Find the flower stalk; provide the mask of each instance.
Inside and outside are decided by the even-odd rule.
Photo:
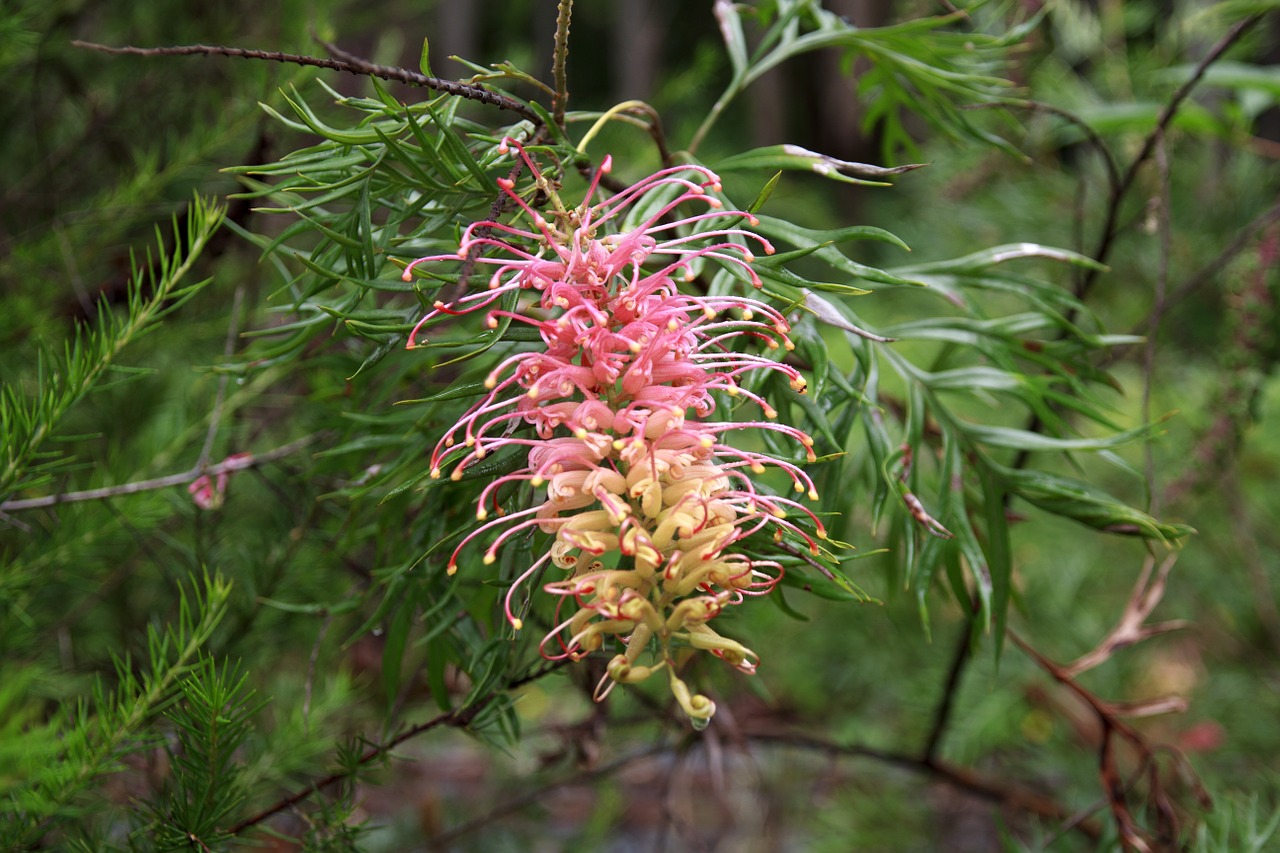
[[[516,536],[538,530],[552,538],[548,550],[519,576],[506,595],[505,615],[516,631],[524,627],[514,604],[522,586],[542,571],[561,573],[543,586],[557,601],[557,624],[539,646],[547,659],[579,659],[594,652],[615,651],[595,696],[602,700],[616,683],[636,683],[665,670],[675,700],[696,725],[705,725],[716,709],[711,699],[691,692],[677,674],[681,664],[696,651],[707,651],[743,672],[754,673],[759,655],[708,626],[725,608],[771,591],[784,573],[779,562],[748,556],[738,543],[759,533],[802,540],[815,556],[826,533],[820,520],[796,498],[773,494],[756,480],[770,468],[785,475],[797,496],[817,501],[815,485],[799,464],[729,443],[739,433],[764,429],[788,438],[813,462],[813,440],[801,430],[777,421],[777,411],[744,381],[760,373],[781,375],[798,394],[807,388],[801,373],[784,361],[734,348],[738,341],[756,342],[775,357],[794,349],[786,317],[755,297],[683,294],[677,284],[694,280],[708,260],[730,268],[759,288],[751,246],[772,254],[768,240],[732,224],[751,215],[723,209],[718,178],[702,166],[667,167],[603,201],[591,203],[612,160],[604,159],[581,206],[566,208],[523,147],[508,138],[499,150],[521,158],[550,202],[549,217],[531,207],[509,179],[497,182],[529,223],[478,222],[465,229],[458,254],[417,258],[403,273],[408,282],[421,265],[468,258],[492,270],[485,285],[447,303],[438,301],[409,336],[411,349],[432,325],[481,311],[491,329],[504,319],[535,328],[542,345],[510,355],[490,371],[484,383],[488,393],[442,436],[430,459],[430,476],[460,478],[467,467],[506,447],[520,446],[528,464],[486,485],[478,499],[477,526],[456,546],[446,569],[453,574],[462,556],[484,541],[483,564],[493,564],[502,546]],[[507,513],[499,503],[499,490],[518,483],[542,497],[540,503]],[[737,412],[754,409],[760,417],[738,420]]]

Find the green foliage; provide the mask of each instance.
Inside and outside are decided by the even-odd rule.
[[[66,461],[58,454],[45,454],[33,465],[46,441],[55,433],[68,410],[93,388],[109,387],[108,377],[126,381],[133,372],[116,363],[122,351],[138,337],[177,310],[209,282],[182,283],[222,220],[223,209],[197,198],[189,208],[185,223],[173,222],[173,237],[179,248],[167,251],[163,234],[157,230],[158,247],[154,259],[150,250],[128,286],[122,313],[100,303],[94,324],[81,328],[60,354],[37,350],[34,376],[28,387],[12,384],[0,388],[0,444],[4,449],[0,465],[0,497],[47,484],[56,468]]]
[[[1258,853],[1267,849],[1280,829],[1280,810],[1274,810],[1270,816],[1265,815],[1256,796],[1245,800],[1233,800],[1216,810],[1214,815],[1197,830],[1193,850],[1206,852],[1247,851]]]
[[[1226,636],[1218,648],[1267,649],[1267,545],[1220,562],[1252,562],[1254,588],[1220,581],[1203,541],[1222,552],[1253,542],[1241,506],[1268,517],[1275,497],[1253,479],[1237,486],[1234,515],[1166,497],[1176,476],[1193,496],[1236,457],[1274,390],[1274,220],[1254,218],[1274,202],[1275,177],[1253,152],[1280,88],[1249,43],[1207,68],[1189,101],[1156,133],[1174,91],[1204,70],[1185,34],[1199,21],[1222,29],[1270,7],[1229,2],[1161,24],[1147,2],[1123,12],[1064,2],[1027,21],[997,4],[858,28],[811,0],[714,4],[719,39],[672,32],[695,71],[664,67],[669,86],[701,123],[666,137],[657,108],[631,99],[611,108],[575,97],[562,125],[552,119],[552,87],[516,62],[474,65],[458,96],[365,79],[358,90],[307,72],[268,92],[263,71],[224,88],[217,117],[192,118],[125,169],[90,150],[85,222],[26,229],[4,204],[10,246],[0,277],[15,284],[0,399],[0,848],[225,850],[277,836],[306,850],[399,849],[458,828],[488,807],[479,796],[414,791],[418,827],[398,823],[355,785],[403,772],[403,757],[448,767],[457,729],[513,758],[492,785],[546,789],[514,800],[513,812],[579,777],[597,787],[594,818],[565,829],[550,818],[503,836],[521,850],[534,830],[602,847],[642,794],[615,771],[659,754],[672,780],[716,754],[718,781],[690,781],[691,790],[748,792],[798,814],[820,803],[817,825],[784,829],[800,845],[937,846],[947,822],[913,777],[844,772],[836,759],[882,760],[1006,802],[1005,844],[1086,850],[1060,824],[1098,798],[1094,734],[1045,673],[1003,644],[1011,625],[1054,660],[1072,660],[1112,630],[1132,579],[1121,567],[1180,548],[1210,569],[1170,598]],[[449,555],[475,527],[482,490],[524,464],[520,450],[495,453],[453,479],[432,476],[430,458],[446,430],[482,397],[495,364],[541,346],[539,334],[503,316],[490,325],[443,313],[408,337],[432,306],[487,289],[492,270],[456,256],[465,229],[483,220],[528,227],[497,181],[545,215],[575,207],[608,151],[615,165],[601,192],[618,192],[647,173],[655,149],[664,166],[704,163],[723,176],[723,195],[777,251],[752,259],[763,298],[788,315],[795,352],[771,354],[805,373],[807,394],[770,375],[743,385],[814,439],[816,463],[767,430],[751,448],[806,468],[823,500],[782,539],[758,532],[734,546],[787,570],[773,601],[722,620],[763,652],[755,680],[691,663],[685,673],[733,713],[706,738],[674,722],[666,690],[620,688],[604,706],[588,702],[607,658],[546,664],[538,641],[564,619],[537,576],[512,603],[523,630],[504,618],[503,597],[553,541],[538,529],[508,540],[491,566],[470,546],[449,575]],[[776,70],[802,69],[816,51],[838,52],[885,160],[927,160],[929,167],[862,164],[773,139],[745,139],[721,121]],[[1190,815],[1175,833],[1199,850],[1264,849],[1276,837],[1275,778],[1244,782],[1275,737],[1244,717],[1253,660],[1220,677],[1224,699],[1197,697],[1245,745],[1205,757],[1208,784],[1226,803],[1195,830]],[[50,271],[75,260],[96,277],[110,248],[146,229],[139,207],[170,217],[176,198],[225,190],[230,175],[241,185],[230,212],[197,195],[115,296],[84,294],[75,326],[47,302]],[[1087,687],[1120,706],[1197,681],[1157,640],[1088,674]],[[32,63],[50,13],[31,4],[0,13],[0,68]],[[1142,804],[1195,800],[1157,772],[1122,780],[1140,831],[1155,823]],[[687,284],[701,294],[743,295],[752,284],[741,265],[709,257]],[[1012,780],[1053,780],[1063,812],[1019,812]],[[515,514],[541,499],[527,480],[494,490],[490,506]],[[57,164],[90,138],[90,125],[31,144]],[[1198,444],[1171,409],[1223,413]],[[680,843],[748,831],[747,813],[728,831],[690,819]],[[506,136],[522,141],[547,178],[535,179],[503,149]],[[1193,729],[1158,722],[1144,737],[1194,746]],[[1124,844],[1104,814],[1080,822],[1102,846]],[[1229,279],[1220,302],[1203,294],[1194,272],[1207,268]],[[428,42],[414,36],[405,61],[430,75]],[[137,103],[185,88],[166,70]],[[674,188],[618,223],[632,228],[674,197]],[[692,219],[677,232],[696,247],[714,225]],[[573,25],[586,46],[596,12],[582,4]],[[729,70],[721,95],[704,94],[716,60]],[[756,352],[751,335],[725,334],[724,349]],[[714,417],[729,420],[752,405],[725,399]],[[792,483],[763,476],[758,492],[783,495]],[[102,84],[118,98],[139,69]],[[1263,445],[1253,462],[1273,471],[1276,448]],[[825,778],[816,800],[794,778]],[[147,29],[119,41],[177,40]],[[1141,361],[1148,333],[1167,350]],[[526,301],[513,293],[494,306],[512,312]],[[818,517],[831,536],[812,553]],[[1216,341],[1212,365],[1196,340]],[[29,94],[54,101],[44,79]]]
[[[203,659],[179,683],[179,696],[165,714],[174,730],[175,745],[167,747],[173,777],[148,808],[153,841],[157,850],[188,849],[195,839],[206,847],[230,837],[225,830],[247,796],[235,754],[252,732],[252,718],[263,703],[253,701],[252,692],[246,685],[247,674],[238,666],[219,666],[211,659]]]
[[[125,756],[154,748],[158,732],[146,725],[183,696],[190,702],[189,678],[203,669],[202,652],[226,613],[231,587],[223,578],[205,576],[202,586],[180,593],[177,621],[162,627],[148,627],[145,659],[138,670],[129,656],[114,659],[115,688],[109,691],[99,679],[83,700],[65,706],[57,717],[35,728],[29,742],[32,748],[17,755],[16,766],[29,772],[15,779],[8,771],[2,777],[10,780],[1,793],[0,843],[11,849],[28,849],[60,822],[79,815],[104,775],[118,771]],[[48,743],[56,739],[59,745],[56,755],[49,755]]]
[[[902,148],[913,152],[916,147],[903,122],[907,114],[923,120],[946,135],[1005,146],[1002,140],[979,127],[964,114],[962,107],[996,101],[1007,94],[1012,84],[1001,75],[1009,48],[1021,42],[1037,23],[1033,18],[999,35],[949,30],[960,14],[934,16],[879,28],[856,28],[814,0],[775,0],[748,9],[763,29],[749,51],[741,5],[721,0],[714,7],[733,70],[732,80],[692,139],[691,149],[696,148],[727,104],[759,77],[779,65],[802,54],[826,48],[840,49],[847,73],[857,58],[867,61],[868,67],[860,76],[858,86],[865,108],[865,128],[879,127],[886,156]]]

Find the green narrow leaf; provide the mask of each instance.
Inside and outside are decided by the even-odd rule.
[[[1014,469],[999,467],[998,471],[1012,493],[1044,510],[1078,522],[1101,531],[1141,537],[1171,543],[1193,532],[1193,528],[1180,524],[1163,522],[1088,484],[1068,478],[1032,469]]]
[[[101,382],[129,344],[152,328],[154,324],[196,294],[209,280],[183,287],[179,286],[223,220],[225,209],[196,197],[188,208],[186,226],[181,229],[175,216],[172,227],[176,249],[166,250],[163,235],[156,230],[159,247],[154,257],[149,250],[146,264],[135,263],[126,298],[125,312],[120,316],[101,303],[97,322],[81,329],[66,344],[61,358],[40,352],[37,357],[38,393],[33,400],[16,382],[0,384],[0,421],[6,437],[0,448],[0,501],[21,484],[28,467],[70,409]]]
[[[429,77],[434,76],[431,70],[429,59],[430,54],[429,47],[429,40],[424,37],[420,55],[419,66],[422,73]]]
[[[484,395],[488,390],[484,383],[463,383],[457,382],[452,384],[444,391],[422,398],[398,401],[395,405],[404,405],[437,402],[454,399]]]
[[[1097,450],[1113,448],[1147,435],[1156,428],[1158,424],[1143,425],[1120,433],[1096,438],[1060,438],[1020,429],[993,426],[957,421],[957,426],[972,440],[991,446],[1032,451],[1054,451]]]
[[[797,621],[808,622],[811,618],[796,610],[786,601],[784,593],[785,586],[780,585],[768,598],[787,616]]]
[[[409,632],[416,606],[410,601],[405,601],[395,612],[386,631],[382,660],[382,674],[384,690],[389,707],[393,706],[400,687],[403,664],[403,660]]]
[[[746,72],[748,65],[747,43],[736,4],[727,0],[717,0],[713,8],[713,12],[717,20],[733,69],[735,79],[740,77]]]
[[[869,164],[845,161],[809,150],[796,145],[782,144],[755,149],[731,156],[714,164],[714,168],[717,172],[759,168],[799,170],[811,172],[826,178],[847,183],[874,186],[889,186],[883,179],[920,168],[927,164],[912,164],[893,167],[882,167]]]
[[[445,670],[448,659],[445,651],[446,647],[446,640],[442,637],[431,643],[426,650],[425,667],[426,682],[431,695],[442,712],[447,713],[453,710],[445,679]]]
[[[1025,242],[997,246],[957,258],[942,261],[891,268],[891,274],[909,277],[921,275],[974,273],[1012,260],[1039,258],[1061,262],[1087,269],[1106,271],[1106,266],[1081,253],[1035,243]]]
[[[764,185],[754,200],[747,208],[747,212],[753,214],[760,210],[771,196],[776,188],[782,176],[782,172],[778,171]]]
[[[985,551],[992,584],[992,596],[991,607],[994,624],[995,657],[998,662],[1003,647],[1012,580],[1012,563],[1004,485],[1001,479],[980,456],[973,465],[977,471],[982,492],[983,510],[986,532],[986,546]]]

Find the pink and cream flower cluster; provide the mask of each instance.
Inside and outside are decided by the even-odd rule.
[[[715,711],[713,701],[690,690],[677,673],[688,656],[701,649],[750,674],[759,656],[707,624],[727,606],[770,591],[783,575],[780,563],[743,554],[738,542],[763,531],[804,541],[816,555],[824,526],[800,501],[765,489],[752,479],[772,468],[782,472],[799,495],[818,500],[812,481],[796,463],[730,445],[731,435],[765,429],[793,440],[811,463],[813,440],[801,430],[777,422],[775,409],[743,380],[772,371],[803,394],[806,382],[796,369],[777,358],[793,348],[786,319],[770,305],[750,297],[681,294],[676,282],[696,279],[698,266],[712,259],[760,287],[749,244],[772,254],[769,242],[732,224],[752,216],[723,209],[716,175],[697,165],[664,169],[593,205],[601,176],[611,168],[606,157],[582,205],[566,209],[524,148],[508,138],[499,151],[516,151],[550,205],[546,215],[532,208],[506,178],[498,186],[529,219],[529,228],[487,220],[466,228],[457,255],[420,257],[404,271],[407,282],[419,265],[468,257],[478,267],[493,268],[486,283],[447,304],[439,301],[410,334],[410,348],[424,328],[455,316],[484,311],[490,329],[507,320],[536,328],[542,345],[515,352],[495,366],[484,382],[488,393],[442,437],[431,458],[431,476],[459,479],[467,467],[506,447],[518,446],[527,465],[486,485],[476,514],[481,523],[453,550],[448,572],[478,543],[484,543],[483,563],[491,565],[505,542],[536,529],[553,537],[548,551],[525,569],[506,594],[506,617],[517,631],[524,626],[514,604],[521,584],[545,571],[544,591],[558,598],[557,624],[540,644],[547,659],[576,659],[600,650],[616,651],[595,694],[601,700],[615,684],[639,682],[662,670],[683,710],[701,727]],[[512,484],[528,484],[536,505],[507,513],[499,505],[499,491]],[[767,354],[740,352],[741,341],[760,343]],[[759,410],[763,419],[737,420],[742,411]],[[692,203],[703,208],[691,214],[678,212]]]

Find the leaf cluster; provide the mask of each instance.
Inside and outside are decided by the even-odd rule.
[[[222,506],[197,512],[182,495],[137,496],[82,512],[69,506],[41,516],[38,545],[6,532],[1,642],[21,637],[36,665],[0,668],[0,789],[14,847],[51,839],[90,850],[118,847],[123,826],[133,848],[225,849],[286,811],[306,825],[290,830],[309,849],[356,849],[351,781],[388,758],[410,716],[439,711],[420,730],[450,725],[507,748],[549,737],[520,713],[512,689],[548,674],[535,640],[559,622],[554,606],[535,593],[516,606],[527,629],[515,638],[500,614],[503,593],[550,544],[545,533],[511,539],[491,568],[466,551],[457,576],[444,574],[446,557],[476,524],[475,499],[489,481],[520,466],[519,453],[496,454],[454,481],[430,478],[428,459],[444,430],[484,393],[483,378],[498,361],[539,344],[526,328],[442,317],[407,351],[407,334],[434,303],[489,284],[456,250],[463,228],[487,218],[516,226],[521,216],[495,183],[508,177],[525,205],[548,213],[575,205],[607,139],[619,164],[610,193],[625,188],[626,161],[656,140],[663,161],[706,164],[725,176],[724,195],[752,214],[777,251],[754,261],[764,296],[792,317],[796,351],[780,354],[809,377],[803,396],[771,377],[748,387],[815,438],[820,459],[808,467],[823,496],[817,510],[834,542],[815,559],[795,542],[753,536],[743,548],[786,566],[786,616],[899,595],[930,629],[960,613],[973,640],[986,635],[998,651],[1020,588],[1018,544],[1048,526],[1136,539],[1145,551],[1179,544],[1191,530],[1152,511],[1130,450],[1162,430],[1129,412],[1114,354],[1142,343],[1139,334],[1112,334],[1077,286],[1084,276],[1109,272],[1090,254],[1034,240],[973,249],[974,215],[957,220],[965,238],[904,232],[911,216],[876,215],[884,228],[807,216],[809,175],[844,185],[908,183],[926,172],[846,161],[794,145],[732,146],[718,121],[764,73],[816,50],[837,50],[859,78],[867,125],[879,131],[889,161],[937,138],[972,144],[1006,164],[1010,149],[980,106],[1013,105],[1008,63],[1037,19],[983,29],[980,11],[858,29],[810,0],[714,5],[732,74],[683,152],[646,104],[567,112],[561,125],[539,101],[519,97],[536,79],[511,63],[475,67],[472,81],[527,107],[519,119],[449,94],[399,99],[373,79],[367,97],[293,87],[261,107],[274,126],[308,139],[297,152],[229,170],[268,222],[227,224],[261,253],[270,293],[259,303],[251,286],[243,331],[234,306],[216,317],[231,328],[201,459],[217,444],[255,450],[269,437],[314,436],[307,454],[237,473]],[[121,351],[149,330],[171,329],[176,342],[196,320],[176,310],[207,284],[187,282],[223,213],[198,200],[169,249],[141,263],[125,298],[0,390],[0,502],[36,497],[73,481],[75,455],[50,452],[74,405],[130,376]],[[92,689],[33,640],[50,626],[95,632],[107,649],[144,648],[134,659],[121,653]],[[1223,139],[1245,131],[1275,98],[1273,81],[1254,67],[1224,66],[1205,80],[1238,96],[1235,124],[1214,125]],[[1109,124],[1101,112],[1050,124],[1053,146],[1152,129],[1155,112]],[[206,427],[173,419],[154,428],[165,440],[120,467],[134,472],[194,453]],[[1241,836],[1263,845],[1275,832],[1262,806],[1202,833],[1203,848]],[[709,261],[689,285],[709,294],[748,293],[742,269]],[[504,136],[521,138],[550,179],[537,183],[498,149]],[[64,616],[54,603],[75,578],[101,578],[106,588]],[[638,690],[626,713],[664,726],[662,701]],[[540,495],[526,483],[493,496],[505,511],[523,510]],[[236,577],[236,590],[216,579],[172,597],[207,564]],[[131,805],[103,792],[155,769]],[[765,432],[758,448],[800,464],[795,448]],[[1158,93],[1185,79],[1178,70],[1144,78]],[[405,265],[422,256],[440,257],[404,280]],[[589,660],[555,689],[588,679]],[[1002,707],[1001,731],[1026,724]],[[908,244],[928,260],[902,264]],[[718,417],[742,414],[726,399]],[[752,348],[745,334],[725,346]],[[762,492],[790,486],[763,479]]]

